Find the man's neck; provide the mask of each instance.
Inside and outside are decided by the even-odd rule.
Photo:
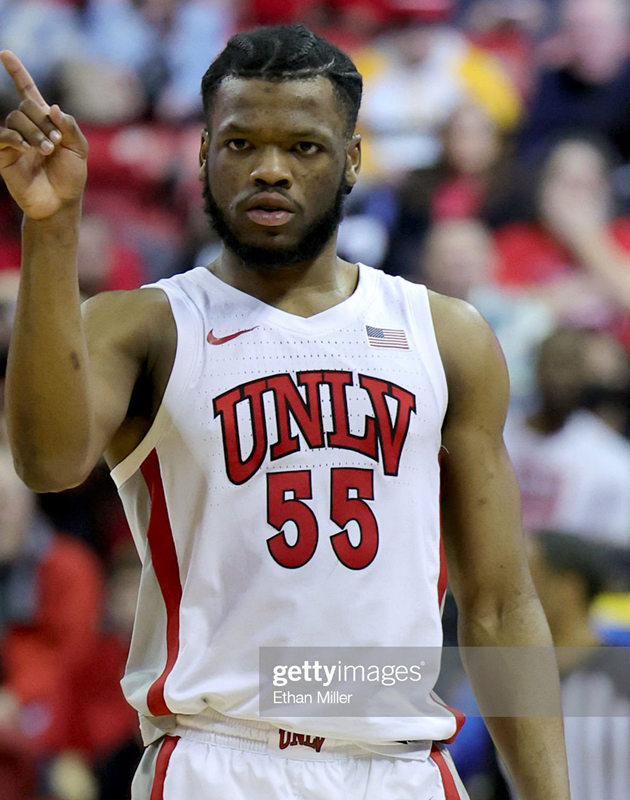
[[[358,266],[339,259],[334,249],[327,248],[313,261],[300,264],[277,266],[251,266],[246,264],[225,248],[217,260],[208,266],[210,271],[222,281],[270,305],[298,316],[309,317],[336,305],[349,297],[356,288],[358,280]]]

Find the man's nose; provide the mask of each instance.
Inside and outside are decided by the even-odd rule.
[[[292,179],[289,167],[287,155],[278,148],[267,147],[261,150],[259,159],[251,173],[251,178],[257,186],[278,186],[284,188],[289,188],[292,184]]]

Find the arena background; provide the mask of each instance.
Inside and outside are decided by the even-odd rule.
[[[89,174],[81,236],[80,283],[86,297],[103,290],[127,289],[210,261],[218,246],[204,218],[197,174],[197,151],[201,126],[200,77],[231,34],[255,25],[302,21],[350,53],[366,80],[359,128],[365,142],[361,182],[348,201],[340,236],[341,254],[473,302],[492,324],[505,350],[513,389],[506,437],[520,484],[532,565],[557,645],[601,644],[595,664],[563,663],[563,686],[587,701],[591,688],[610,678],[605,648],[630,643],[630,281],[630,21],[625,0],[211,0],[0,0],[0,46],[18,53],[48,99],[77,117],[90,143]],[[134,611],[138,564],[107,467],[100,465],[81,488],[55,495],[33,496],[15,477],[2,423],[0,427],[0,797],[12,800],[122,800],[141,751],[135,715],[126,705],[119,688]],[[630,669],[601,707],[595,704],[568,738],[576,798],[619,800],[628,796],[630,755]],[[456,672],[445,675],[443,690],[471,716],[451,749],[473,800],[497,800],[511,796],[465,682]],[[0,188],[0,362],[3,377],[20,264],[20,215],[4,188]],[[11,82],[0,75],[0,113],[4,116],[17,103]],[[450,602],[445,613],[445,643],[455,644],[455,612]]]

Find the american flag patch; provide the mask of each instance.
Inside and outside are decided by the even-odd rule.
[[[410,350],[405,331],[401,329],[389,329],[370,326],[366,324],[366,331],[369,345],[375,347],[401,349]]]

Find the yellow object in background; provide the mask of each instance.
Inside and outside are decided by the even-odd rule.
[[[485,109],[489,115],[504,130],[512,130],[518,122],[522,111],[522,103],[517,90],[502,68],[496,63],[494,59],[478,47],[470,46],[459,66],[458,72],[471,97]]]

